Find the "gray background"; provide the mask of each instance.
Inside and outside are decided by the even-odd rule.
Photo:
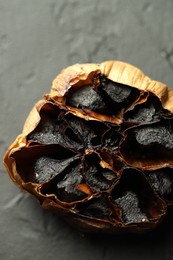
[[[0,152],[1,158],[6,149],[21,131],[24,122],[30,110],[36,101],[41,98],[43,94],[49,91],[53,78],[65,67],[78,62],[100,62],[104,60],[115,59],[126,61],[139,67],[148,75],[173,87],[173,0],[155,0],[151,1],[143,0],[68,0],[0,0],[0,121]],[[146,259],[173,259],[173,213],[169,215],[161,227],[154,233],[137,237],[133,236],[115,237],[82,237],[55,215],[41,209],[34,199],[23,193],[12,184],[1,164],[0,169],[0,260],[24,260],[59,259],[63,260],[70,259],[83,260],[88,259],[92,260],[113,259],[121,260],[126,259]]]

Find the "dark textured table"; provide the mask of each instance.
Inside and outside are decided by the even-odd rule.
[[[7,148],[21,131],[24,121],[34,103],[45,93],[49,91],[52,79],[65,67],[74,63],[97,62],[112,59],[116,59],[128,62],[139,67],[152,78],[163,82],[173,87],[173,0],[155,0],[151,1],[143,0],[106,0],[87,0],[83,1],[77,0],[5,0],[0,0],[0,94],[1,99],[0,130],[0,153],[2,157]],[[122,260],[126,259],[130,260],[141,259],[147,260],[162,259],[168,260],[173,259],[173,212],[166,218],[162,226],[156,231],[147,235],[135,236],[98,237],[82,236],[75,231],[55,215],[42,209],[32,197],[22,192],[12,184],[1,163],[0,170],[0,260],[39,260],[43,259],[80,260],[88,259],[92,260],[113,259]]]

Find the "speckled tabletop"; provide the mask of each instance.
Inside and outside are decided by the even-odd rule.
[[[173,88],[173,0],[155,0],[151,1],[145,0],[106,0],[87,0],[83,1],[75,0],[13,0],[0,1],[0,93],[1,100],[0,105],[1,109],[0,120],[0,154],[2,158],[7,148],[21,131],[24,121],[35,102],[41,98],[43,94],[49,91],[53,78],[64,68],[74,63],[97,62],[112,59],[125,61],[139,67],[152,78],[165,83]],[[126,259],[139,260],[161,259],[168,260],[173,259],[173,212],[169,214],[160,228],[156,231],[147,235],[135,236],[98,237],[82,236],[70,227],[55,215],[42,209],[33,198],[19,190],[10,180],[1,162],[0,170],[0,260],[7,260],[36,260],[47,259],[51,260],[58,259],[65,260],[69,259],[82,260],[88,259],[92,260],[113,259],[122,260]]]

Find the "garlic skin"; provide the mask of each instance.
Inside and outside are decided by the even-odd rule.
[[[92,121],[105,122],[119,126],[122,124],[122,117],[121,112],[118,116],[103,115],[89,110],[83,111],[83,110],[71,107],[66,104],[66,98],[71,91],[79,90],[79,89],[88,84],[93,84],[93,76],[100,74],[104,76],[108,79],[114,82],[123,84],[137,89],[143,92],[150,92],[156,95],[159,99],[164,109],[168,110],[170,116],[172,116],[173,110],[173,91],[171,88],[160,82],[152,80],[139,69],[129,64],[119,61],[106,61],[100,64],[75,64],[63,70],[53,81],[50,93],[44,95],[44,98],[36,103],[26,119],[22,132],[16,139],[8,149],[3,158],[4,164],[12,181],[23,190],[29,192],[36,197],[43,208],[52,209],[74,226],[81,232],[94,233],[100,232],[116,234],[118,233],[131,232],[140,233],[155,228],[162,220],[166,213],[167,205],[162,199],[158,198],[157,199],[160,206],[159,217],[154,219],[149,223],[146,219],[144,214],[140,216],[144,216],[140,224],[132,223],[129,225],[122,224],[122,221],[116,220],[113,224],[107,220],[99,221],[96,219],[79,214],[71,207],[67,203],[59,201],[54,194],[48,194],[46,195],[41,192],[40,185],[33,182],[25,182],[16,168],[18,168],[14,155],[26,148],[31,151],[27,140],[27,136],[35,130],[41,121],[41,111],[44,109],[49,111],[51,106],[57,106],[61,109],[65,109],[71,114],[87,121]],[[79,184],[80,189],[87,193],[90,201],[93,197],[90,187]],[[101,159],[100,164],[105,168],[110,168],[110,164]],[[135,198],[134,194],[130,194],[131,198]],[[165,163],[164,167],[168,167],[170,165]],[[86,150],[86,154],[90,154],[90,151]],[[151,167],[144,169],[149,171]],[[146,185],[148,190],[150,191],[150,187]],[[146,97],[140,101],[144,102]],[[124,197],[126,200],[126,195]]]
[[[94,74],[100,73],[104,75],[109,79],[113,81],[135,87],[141,90],[153,92],[156,96],[158,96],[161,101],[164,108],[169,110],[173,113],[173,90],[165,84],[151,79],[147,76],[138,68],[130,64],[124,62],[118,61],[106,61],[100,64],[76,64],[69,67],[65,69],[53,80],[51,89],[49,97],[54,100],[61,100],[70,89],[75,85],[79,86],[83,84],[84,81],[86,84],[90,83],[90,77]]]

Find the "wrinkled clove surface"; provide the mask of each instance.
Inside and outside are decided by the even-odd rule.
[[[157,226],[166,214],[167,208],[173,204],[173,113],[164,107],[160,98],[150,90],[145,90],[119,82],[115,82],[102,73],[93,73],[87,81],[75,86],[65,93],[60,101],[46,96],[44,102],[40,105],[38,110],[39,120],[25,136],[25,145],[11,151],[5,161],[8,169],[8,160],[15,162],[16,173],[9,167],[12,179],[21,187],[35,195],[45,208],[52,208],[82,232],[97,232],[114,233],[127,231],[132,232],[141,232],[149,230]]]

